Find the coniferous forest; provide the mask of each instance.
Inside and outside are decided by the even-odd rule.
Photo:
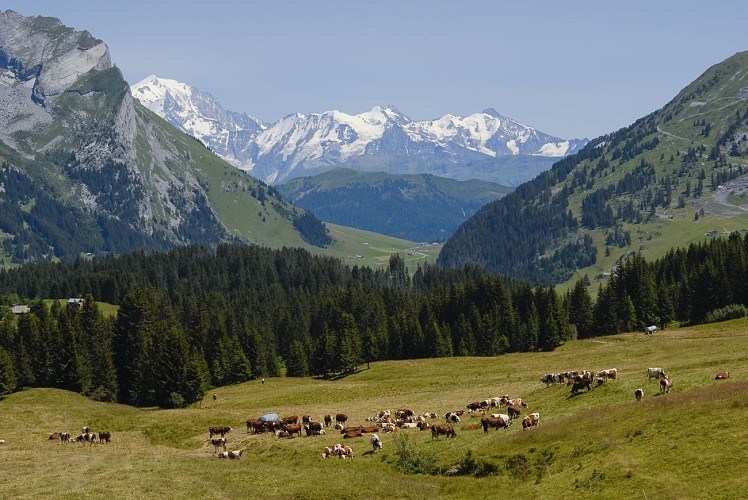
[[[145,406],[178,407],[198,401],[209,388],[267,376],[343,376],[378,360],[452,356],[494,356],[510,352],[551,351],[567,340],[643,329],[646,325],[693,324],[744,315],[748,301],[748,286],[741,277],[748,275],[748,236],[736,234],[678,250],[651,264],[638,254],[623,262],[594,300],[582,279],[567,293],[490,274],[472,266],[455,271],[432,265],[417,268],[411,277],[402,258],[393,254],[386,268],[350,267],[337,259],[313,255],[302,249],[273,250],[256,246],[223,244],[214,249],[201,246],[183,246],[166,253],[137,253],[56,263],[36,263],[0,272],[1,317],[0,326],[0,395],[34,386],[65,388],[96,399]],[[29,303],[31,313],[15,315],[9,312],[11,303]],[[116,315],[105,315],[100,309],[100,302],[120,306]],[[41,299],[84,297],[82,305],[53,301]]]

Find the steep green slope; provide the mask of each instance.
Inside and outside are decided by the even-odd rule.
[[[744,51],[709,69],[661,109],[618,131],[593,140],[579,153],[556,163],[552,169],[520,187],[510,195],[485,207],[463,225],[445,245],[440,257],[441,264],[458,267],[467,262],[477,262],[494,271],[544,283],[563,283],[584,276],[604,278],[614,267],[617,261],[631,252],[642,251],[650,260],[662,255],[669,249],[715,234],[748,227],[748,211],[742,205],[746,185],[743,180],[748,161],[748,53]]]
[[[336,169],[311,177],[298,178],[277,187],[284,198],[303,208],[311,211],[322,220],[346,226],[359,228],[413,241],[437,241],[445,239],[463,222],[483,205],[506,194],[511,188],[483,181],[457,181],[428,174],[410,175],[397,175],[380,172],[363,172],[347,169]]]

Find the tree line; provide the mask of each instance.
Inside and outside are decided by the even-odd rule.
[[[302,249],[273,250],[256,246],[225,244],[213,249],[200,246],[180,247],[169,252],[147,254],[143,252],[54,263],[35,263],[0,273],[0,294],[5,305],[30,299],[31,313],[14,316],[7,305],[0,326],[0,392],[6,393],[26,387],[49,386],[78,391],[95,399],[147,406],[178,407],[198,400],[208,388],[270,376],[338,376],[348,374],[370,361],[448,356],[492,356],[510,352],[551,351],[573,335],[561,296],[555,290],[491,275],[472,266],[453,271],[432,265],[420,266],[411,277],[401,256],[392,256],[386,268],[349,267],[337,259],[313,255]],[[49,304],[42,298],[85,296],[84,306]],[[97,301],[119,305],[118,313],[111,317],[103,314]]]
[[[32,312],[14,316],[7,305],[0,309],[0,395],[33,386],[57,387],[77,391],[95,399],[145,406],[176,407],[198,401],[208,388],[271,376],[338,376],[352,373],[371,361],[452,356],[493,356],[511,352],[551,351],[567,340],[641,330],[647,325],[694,324],[745,315],[748,293],[748,234],[734,233],[726,238],[715,237],[684,249],[675,249],[651,264],[636,252],[621,262],[606,284],[601,285],[594,301],[584,280],[562,295],[554,289],[493,275],[472,265],[457,270],[431,265],[419,266],[411,276],[402,258],[394,254],[385,268],[349,267],[337,259],[313,255],[302,249],[272,250],[256,246],[224,244],[215,249],[199,246],[181,247],[166,253],[136,253],[56,263],[38,263],[0,272],[0,294],[5,305],[29,297]],[[40,299],[75,295],[87,297],[81,306]],[[116,315],[108,316],[102,313],[96,299],[120,306]]]

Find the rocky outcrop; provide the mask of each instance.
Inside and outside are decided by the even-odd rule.
[[[32,98],[37,104],[46,105],[48,99],[58,96],[82,75],[93,69],[108,69],[112,66],[109,50],[105,43],[95,38],[87,31],[77,32],[61,23],[59,19],[39,16],[35,17],[26,17],[10,10],[0,12],[0,24],[4,27],[0,32],[0,68],[5,69],[6,78],[11,75],[19,82],[33,82]]]

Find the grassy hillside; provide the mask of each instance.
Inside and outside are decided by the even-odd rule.
[[[378,363],[342,380],[272,379],[217,389],[215,402],[208,398],[198,407],[180,410],[153,410],[98,403],[65,391],[36,389],[14,394],[0,401],[0,436],[7,443],[0,447],[0,475],[14,480],[3,483],[3,496],[115,497],[368,498],[471,498],[478,495],[530,498],[705,498],[740,498],[745,494],[748,427],[748,319],[694,328],[664,331],[651,336],[635,333],[568,343],[553,353],[518,354],[492,358],[454,358]],[[349,440],[357,455],[352,461],[320,458],[322,447],[344,441],[336,434],[280,440],[271,435],[247,435],[243,421],[270,411],[321,418],[326,413],[346,412],[354,425],[380,410],[402,408],[440,413],[464,407],[468,402],[504,394],[524,398],[541,416],[541,427],[523,433],[518,422],[508,431],[461,430],[461,425],[478,421],[469,417],[457,426],[457,438],[433,441],[428,433],[414,429],[383,435],[384,449],[371,455],[367,437]],[[566,386],[545,387],[538,379],[547,372],[618,367],[619,379],[570,398]],[[65,445],[47,439],[50,432],[63,430],[77,434],[82,425],[113,432],[113,442],[108,445]],[[230,425],[235,428],[228,436],[230,449],[244,449],[242,461],[217,460],[208,441],[207,426]],[[673,393],[657,396],[656,383],[646,381],[646,368],[661,365],[674,379]],[[443,473],[461,461],[466,470],[487,476],[448,476]],[[729,381],[714,381],[715,372],[728,369],[734,374]],[[642,402],[634,401],[633,390],[642,386],[646,394]],[[400,468],[432,471],[428,474],[404,474]]]
[[[405,261],[406,267],[412,272],[421,264],[435,262],[441,248],[439,245],[433,245],[423,246],[419,243],[392,237],[368,231],[327,223],[333,241],[332,245],[324,249],[313,247],[307,248],[314,253],[320,253],[341,259],[350,265],[368,266],[375,269],[383,265],[388,265],[391,254],[399,254]]]

